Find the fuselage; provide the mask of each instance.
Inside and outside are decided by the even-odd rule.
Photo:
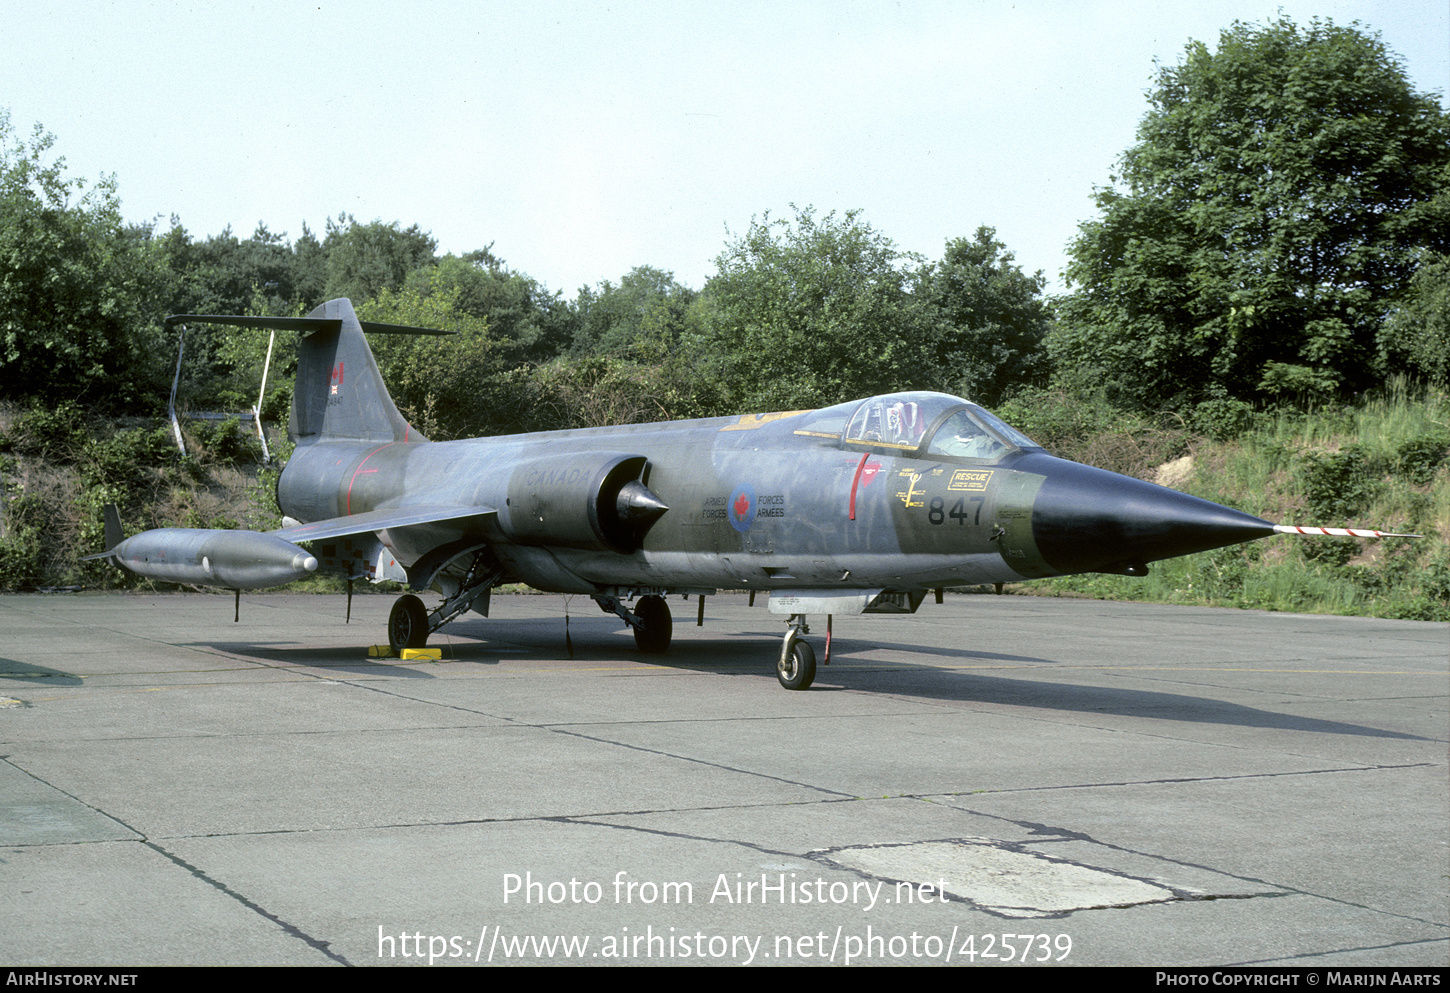
[[[298,449],[283,475],[278,493],[283,512],[302,522],[419,505],[489,506],[498,514],[467,528],[456,523],[385,531],[381,539],[407,567],[439,547],[471,548],[485,542],[514,579],[545,590],[587,593],[607,588],[692,589],[912,589],[1015,581],[1078,571],[1136,572],[1148,561],[1260,536],[1264,522],[1181,493],[1053,457],[979,407],[943,394],[903,393],[809,411],[564,431],[450,442],[360,442],[329,440]],[[555,487],[567,500],[577,482],[581,520],[589,483],[602,456],[618,453],[647,459],[642,481],[668,508],[632,552],[531,537],[519,497],[526,487]],[[533,529],[539,535],[568,532],[568,522],[555,520]],[[1198,535],[1208,517],[1216,519],[1213,535]],[[1184,548],[1184,526],[1196,536]]]

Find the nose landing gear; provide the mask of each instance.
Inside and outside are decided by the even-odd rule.
[[[777,668],[779,683],[788,690],[804,690],[810,687],[816,675],[816,658],[814,650],[802,637],[809,632],[805,614],[792,614],[787,622],[788,628],[783,641]]]

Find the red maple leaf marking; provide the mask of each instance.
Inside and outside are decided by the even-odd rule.
[[[331,372],[331,381],[335,384],[341,384],[344,379],[344,362],[340,360],[336,363]]]
[[[734,511],[737,517],[743,519],[750,509],[750,500],[743,491],[737,498],[734,504]]]

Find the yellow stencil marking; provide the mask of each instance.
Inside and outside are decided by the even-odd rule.
[[[740,415],[738,422],[721,428],[721,431],[727,431],[750,430],[772,422],[810,412],[809,410],[798,410],[793,411]]]
[[[948,490],[955,491],[985,491],[994,470],[961,469],[954,472],[948,486]]]
[[[924,506],[924,500],[920,499],[913,501],[912,497],[916,495],[915,487],[922,477],[922,473],[905,469],[898,472],[900,476],[909,478],[910,482],[906,491],[898,491],[896,496],[902,499],[905,507],[910,508]]]

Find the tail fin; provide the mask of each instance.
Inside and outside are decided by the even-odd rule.
[[[331,439],[415,442],[428,441],[400,415],[387,390],[363,332],[442,335],[455,332],[359,321],[349,300],[341,297],[322,305],[303,318],[180,314],[167,317],[165,325],[200,323],[299,331],[298,366],[288,435],[300,446]]]
[[[341,298],[330,301],[312,311],[306,319],[327,323],[299,340],[297,373],[288,435],[300,446],[326,440],[346,440],[414,442],[427,440],[402,417],[391,398],[349,299]],[[368,330],[414,333],[442,333],[369,324]]]

